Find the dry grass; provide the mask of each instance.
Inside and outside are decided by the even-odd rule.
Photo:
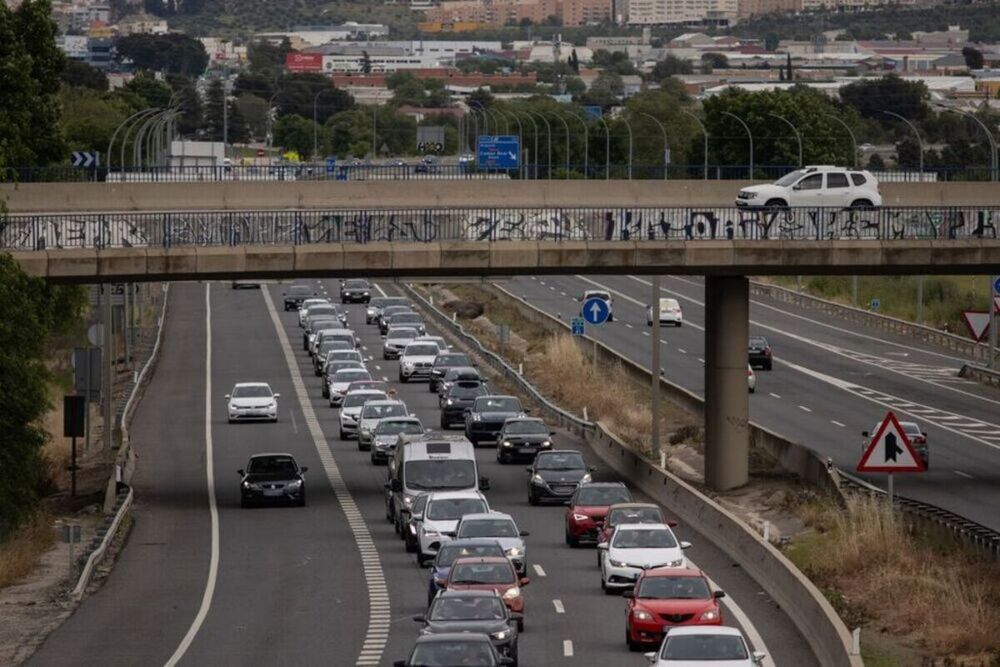
[[[797,541],[789,550],[790,557],[819,585],[839,592],[833,601],[848,622],[865,622],[873,630],[911,641],[936,658],[963,659],[967,665],[988,664],[1000,654],[1000,565],[971,556],[950,543],[936,543],[931,536],[915,533],[902,515],[891,512],[883,501],[866,497],[851,498],[845,511],[817,502],[803,503],[801,515],[816,531]]]
[[[47,513],[39,511],[0,544],[0,590],[19,581],[33,570],[42,554],[48,550],[54,542],[54,536],[51,517]]]

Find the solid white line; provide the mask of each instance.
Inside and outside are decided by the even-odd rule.
[[[533,567],[538,577],[546,577],[547,575],[545,571],[540,564],[533,564]]]
[[[206,366],[205,385],[206,389],[205,408],[205,448],[207,489],[211,522],[211,550],[208,576],[199,609],[190,627],[173,654],[165,664],[165,667],[173,667],[181,660],[197,635],[210,609],[214,594],[217,578],[220,552],[219,543],[219,520],[215,488],[212,431],[212,402],[213,398],[212,379],[212,353],[210,283],[206,283],[205,298],[206,316]]]
[[[781,399],[781,396],[775,393],[771,392],[769,392],[770,396],[771,396],[777,399]]]
[[[573,657],[574,653],[573,643],[572,640],[563,640],[563,653],[564,657]]]
[[[561,600],[557,599],[552,600],[556,614],[564,614],[565,610],[564,606]]]
[[[801,405],[799,405],[798,408],[806,412],[811,412],[813,411],[809,408],[805,406]]]
[[[957,475],[967,479],[974,479],[974,476],[972,475],[959,470],[954,470],[953,472]]]
[[[668,340],[664,339],[660,339],[661,344],[666,345],[668,345]]]
[[[830,423],[842,428],[846,428],[846,425],[838,421],[834,420],[830,420]]]
[[[704,364],[705,362],[706,361],[702,358],[698,358],[697,360],[701,363]]]

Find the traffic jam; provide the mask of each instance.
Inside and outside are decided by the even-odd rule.
[[[380,296],[367,279],[341,280],[339,301],[318,295],[311,285],[293,284],[283,291],[284,309],[302,328],[301,344],[317,379],[314,389],[337,412],[339,425],[338,453],[355,452],[385,470],[384,512],[404,548],[426,572],[427,608],[413,619],[417,636],[407,657],[395,656],[398,667],[496,666],[540,663],[519,654],[519,637],[530,625],[531,537],[510,514],[490,505],[490,479],[479,471],[477,448],[492,448],[500,465],[521,465],[526,480],[525,505],[564,505],[565,549],[594,549],[594,584],[610,596],[625,598],[622,651],[643,652],[649,664],[664,666],[698,665],[753,666],[765,660],[737,627],[728,627],[721,602],[725,595],[684,555],[691,545],[675,536],[676,523],[659,505],[637,501],[622,482],[598,481],[579,451],[555,446],[555,431],[513,396],[495,390],[474,359],[429,331],[416,307],[404,296]],[[241,504],[284,503],[306,505],[305,470],[288,454],[253,455],[240,475]],[[277,396],[266,383],[239,383],[227,396],[229,421],[278,420]],[[440,411],[435,424],[424,423],[400,396],[392,375],[399,384],[421,384],[435,397]],[[382,349],[362,351],[359,309],[363,307],[366,336],[378,330]],[[617,603],[608,607],[609,620],[622,608]]]

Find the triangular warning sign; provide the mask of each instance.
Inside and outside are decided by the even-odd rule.
[[[986,311],[977,311],[969,310],[963,312],[963,318],[969,331],[971,336],[976,340],[980,342],[985,339],[989,329],[990,321],[990,313]]]
[[[857,467],[857,472],[923,472],[926,468],[923,460],[915,451],[895,415],[890,410],[882,421],[862,456]]]
[[[1000,296],[995,296],[994,298],[994,302],[995,310],[996,314],[1000,315]]]

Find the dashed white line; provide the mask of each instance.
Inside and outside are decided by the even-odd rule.
[[[564,614],[565,610],[564,606],[561,600],[557,599],[553,599],[552,601],[556,614]]]
[[[628,323],[625,323],[625,327],[628,328],[634,328],[632,324]]]
[[[685,349],[679,348],[678,347],[678,352],[681,354],[687,354],[687,352]]]
[[[643,331],[642,334],[647,337],[651,335],[649,332]]]
[[[846,428],[846,425],[838,421],[834,420],[830,420],[830,423],[842,428]]]
[[[535,572],[538,577],[546,577],[547,575],[545,571],[540,564],[533,564],[533,568]]]
[[[974,476],[972,475],[959,470],[954,470],[953,472],[957,475],[964,478],[969,479],[974,479]]]
[[[567,295],[567,293],[565,291],[561,291],[560,294],[561,296],[566,297]]]
[[[381,366],[377,365],[375,365],[375,369],[378,371],[382,370],[381,369]]]
[[[769,392],[769,395],[774,398],[777,399],[781,399],[781,396],[773,392]]]
[[[808,413],[812,413],[812,409],[802,405],[799,405],[798,408],[803,411]]]
[[[564,657],[574,657],[574,649],[572,640],[563,640],[563,653]]]
[[[705,363],[705,360],[702,358],[697,358],[697,361],[703,364]]]

